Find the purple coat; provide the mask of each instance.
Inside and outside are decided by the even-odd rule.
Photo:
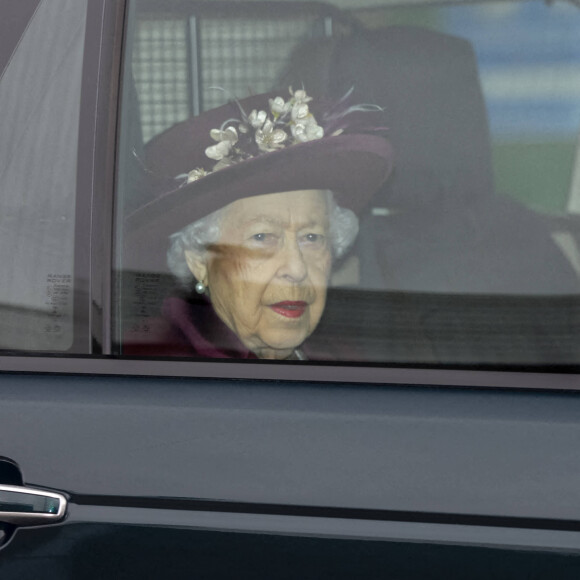
[[[129,332],[125,334],[122,352],[123,355],[162,357],[183,357],[203,359],[257,359],[256,355],[245,347],[234,332],[229,329],[216,314],[209,300],[204,297],[194,296],[190,299],[176,296],[172,296],[164,300],[161,317],[147,320],[139,331]],[[350,356],[345,356],[345,349],[338,346],[338,340],[322,340],[318,339],[300,346],[300,351],[307,360],[349,360]]]

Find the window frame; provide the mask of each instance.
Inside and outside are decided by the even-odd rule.
[[[580,383],[577,372],[564,373],[418,368],[357,366],[353,364],[330,365],[326,364],[274,363],[255,361],[247,363],[227,360],[205,361],[196,361],[176,359],[163,360],[134,357],[114,358],[99,356],[37,356],[24,354],[11,356],[0,356],[0,370],[7,372],[24,372],[56,374],[103,375],[156,377],[175,377],[195,379],[267,380],[308,383],[322,383],[346,385],[352,384],[445,386],[470,389],[475,388],[500,388],[530,390],[555,390],[580,391]]]

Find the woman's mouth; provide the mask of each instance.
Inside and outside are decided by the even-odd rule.
[[[270,305],[270,308],[279,314],[288,318],[297,318],[301,317],[304,313],[308,305],[307,302],[301,301],[283,301]]]

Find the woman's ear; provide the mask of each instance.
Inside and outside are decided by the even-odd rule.
[[[186,261],[189,269],[196,279],[197,280],[207,285],[207,265],[205,260],[203,256],[196,252],[189,250],[184,251]]]

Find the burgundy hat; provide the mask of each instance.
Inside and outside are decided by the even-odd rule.
[[[290,90],[290,98],[286,101],[276,93],[256,95],[242,100],[237,100],[176,125],[153,139],[146,147],[145,162],[149,176],[148,191],[149,201],[127,216],[125,225],[128,232],[154,232],[155,238],[166,237],[200,218],[241,198],[265,194],[306,189],[331,189],[334,193],[338,204],[359,213],[388,176],[392,168],[392,148],[376,126],[372,126],[378,108],[370,105],[349,106],[350,92],[337,103],[317,103],[302,90]]]

